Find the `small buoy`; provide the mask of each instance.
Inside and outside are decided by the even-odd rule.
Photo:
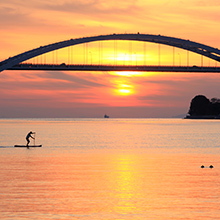
[[[204,165],[202,165],[201,168],[204,168]]]
[[[214,168],[213,165],[210,165],[209,168],[212,168],[210,169]]]

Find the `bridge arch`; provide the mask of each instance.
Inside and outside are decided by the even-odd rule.
[[[87,37],[72,39],[51,44],[45,46],[41,46],[32,50],[25,52],[9,58],[1,62],[0,63],[0,72],[29,59],[52,51],[71,46],[81,44],[97,41],[116,40],[124,40],[139,41],[157,43],[175,47],[187,50],[207,57],[216,61],[220,62],[220,50],[209,46],[188,40],[177,38],[159,35],[140,34],[138,33],[136,34],[120,34],[102,35],[90,37]]]

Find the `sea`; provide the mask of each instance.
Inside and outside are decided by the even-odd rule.
[[[97,119],[89,118],[77,119],[73,118],[51,119],[0,119],[0,220],[70,220],[74,219],[81,220],[198,220],[214,220],[220,219],[220,120],[162,119],[128,119],[124,118],[110,119]],[[35,144],[43,144],[41,148],[14,148],[15,144],[26,144],[25,137],[29,131],[35,132]],[[33,139],[30,144],[34,144]]]

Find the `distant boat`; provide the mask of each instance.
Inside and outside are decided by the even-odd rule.
[[[105,114],[104,117],[105,118],[109,118],[109,116]]]

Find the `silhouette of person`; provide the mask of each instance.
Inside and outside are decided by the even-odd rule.
[[[36,139],[30,135],[35,133],[31,131],[27,134],[26,139],[27,143],[26,147],[27,145],[27,148],[30,142],[29,138]]]

